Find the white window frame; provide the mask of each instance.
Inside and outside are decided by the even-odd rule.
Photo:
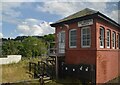
[[[87,27],[82,27],[81,30],[81,47],[84,48],[90,48],[91,46],[91,29],[88,25]],[[90,33],[89,31],[90,39],[89,40],[90,44],[85,46],[83,44],[83,30],[85,29],[89,29]],[[88,35],[87,33],[86,35]],[[84,35],[85,35],[85,34],[84,33]],[[87,40],[86,39],[86,41],[87,41]]]
[[[77,46],[77,29],[70,29],[69,32],[69,48],[76,48]],[[76,46],[71,46],[71,31],[76,31]]]
[[[116,41],[117,46],[116,44],[117,49],[119,49],[119,32],[117,35],[117,41],[116,39],[117,43]]]
[[[58,50],[59,50],[58,52],[60,53],[65,53],[65,31],[62,31],[58,33]],[[64,35],[61,34],[63,33]],[[62,35],[62,36],[61,35]]]
[[[120,49],[120,34],[118,34],[118,49]]]
[[[118,32],[117,37],[117,49],[120,49],[120,34]]]
[[[116,43],[116,34],[113,30],[112,35],[112,48],[115,49]]]
[[[99,36],[100,41],[99,44],[100,42],[99,46],[100,44],[100,48],[104,48],[104,41],[105,43],[104,39],[105,37],[104,33],[105,35],[105,31],[104,27],[100,27],[100,33],[99,31],[100,37]],[[100,34],[101,32],[102,29],[102,35]],[[103,45],[101,45],[101,41],[102,43]],[[101,38],[102,38],[102,39],[101,40]]]
[[[107,48],[110,48],[110,37],[111,31],[109,30],[107,30],[107,43],[106,41]],[[109,47],[108,45],[109,42]]]

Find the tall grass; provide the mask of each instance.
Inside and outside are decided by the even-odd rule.
[[[2,65],[2,82],[5,83],[10,82],[14,82],[24,80],[28,80],[33,78],[31,77],[30,76],[27,72],[28,72],[28,67],[29,69],[28,64],[29,66],[29,61],[31,61],[36,62],[40,60],[41,59],[35,58],[33,59],[22,59],[20,62],[16,63],[9,64],[5,65]]]

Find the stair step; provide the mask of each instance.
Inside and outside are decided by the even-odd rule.
[[[50,80],[50,77],[44,77],[43,80]]]
[[[44,83],[48,83],[53,81],[51,80],[46,80],[48,81],[44,81]]]
[[[27,72],[28,74],[33,75],[35,74],[32,72]]]

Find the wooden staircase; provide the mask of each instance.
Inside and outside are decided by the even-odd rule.
[[[42,83],[44,84],[45,83],[51,82],[53,78],[54,75],[54,73],[53,73],[54,71],[53,70],[54,69],[53,62],[51,63],[51,65],[50,64],[48,64],[48,62],[50,63],[51,61],[49,62],[49,60],[46,60],[44,63],[43,61],[38,61],[38,63],[29,62],[29,74],[31,74],[36,79],[39,78],[39,81],[40,81],[41,85],[42,85]],[[47,63],[46,63],[47,62]]]
[[[29,62],[29,73],[31,73],[31,75],[33,71],[33,76],[35,78],[39,78],[41,83],[44,82],[44,83],[50,81],[55,77],[56,77],[57,74],[58,76],[58,66],[59,68],[58,63],[60,60],[64,61],[61,59],[64,59],[64,54],[60,54],[59,55],[58,50],[59,49],[55,48],[55,43],[52,43],[52,47],[51,44],[48,49],[48,58],[47,56],[46,60],[37,61],[39,62],[37,63]]]

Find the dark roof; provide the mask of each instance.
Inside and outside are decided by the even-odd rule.
[[[69,16],[62,19],[56,22],[51,24],[52,27],[56,27],[55,26],[68,23],[78,21],[82,19],[92,18],[93,16],[93,18],[97,16],[98,17],[102,18],[107,21],[109,21],[113,24],[115,24],[119,26],[120,28],[120,25],[108,17],[98,11],[93,10],[88,8],[86,8],[82,10]]]
[[[78,12],[67,17],[56,22],[57,23],[69,20],[81,17],[88,15],[90,15],[98,12],[99,11],[92,10],[88,8],[85,8],[85,9]]]

